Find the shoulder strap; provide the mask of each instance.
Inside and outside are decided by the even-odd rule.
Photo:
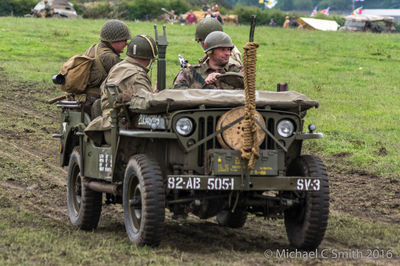
[[[106,71],[97,54],[98,50],[97,52],[98,48],[98,44],[96,44],[94,48],[95,50],[95,62],[98,68],[102,71],[103,75],[107,76],[107,72]]]
[[[203,88],[206,84],[206,83],[202,76],[196,71],[194,67],[190,66],[190,68],[192,72],[194,79],[202,85]]]

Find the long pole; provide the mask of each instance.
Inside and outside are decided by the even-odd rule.
[[[167,26],[163,25],[163,35],[159,37],[157,30],[157,26],[156,24],[154,25],[155,31],[155,35],[156,41],[158,48],[157,72],[157,87],[159,91],[164,90],[166,87],[166,49],[168,45],[166,34],[166,27]]]

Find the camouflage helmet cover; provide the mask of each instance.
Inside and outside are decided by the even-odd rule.
[[[145,35],[141,34],[143,35],[138,35],[133,38],[132,39],[129,44],[127,50],[126,55],[134,58],[149,59],[154,59],[157,55],[157,48],[156,43],[152,37],[148,35]]]
[[[205,53],[213,49],[218,48],[229,48],[233,49],[234,46],[231,39],[228,34],[225,33],[221,31],[214,31],[208,35],[204,41],[204,51]]]
[[[200,42],[204,41],[208,34],[215,31],[223,31],[223,28],[221,23],[215,18],[209,18],[209,17],[201,20],[197,25],[195,35],[195,40],[199,42]]]
[[[114,20],[109,20],[102,26],[101,31],[100,38],[102,41],[109,42],[115,42],[127,40],[131,38],[129,29],[127,25],[123,22],[119,20],[113,19]]]

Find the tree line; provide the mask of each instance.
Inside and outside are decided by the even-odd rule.
[[[278,0],[276,6],[273,8],[289,11],[299,10],[303,11],[307,10],[311,10],[315,7],[322,9],[329,7],[332,10],[345,12],[351,10],[353,6],[352,0]],[[400,8],[400,0],[364,0],[366,1],[355,2],[355,7],[362,6],[366,9],[395,9]],[[256,6],[262,8],[262,4],[259,3],[259,0],[223,0],[232,6],[240,5],[249,6]]]
[[[161,6],[169,10],[174,9],[176,14],[181,14],[186,12],[190,9],[194,10],[199,9],[206,3],[211,4],[216,3],[220,6],[220,10],[222,14],[226,13],[237,14],[241,23],[248,22],[249,12],[257,13],[259,19],[268,21],[273,16],[279,23],[289,11],[302,11],[306,16],[316,7],[320,10],[330,7],[331,13],[337,12],[342,13],[351,12],[353,4],[352,0],[278,0],[275,8],[269,9],[259,3],[259,0],[154,0],[130,0],[110,1],[98,1],[94,4],[89,6],[84,4],[93,1],[89,0],[70,0],[73,4],[77,12],[85,18],[119,18],[129,20],[140,20],[155,19],[163,13]],[[22,16],[30,13],[31,10],[40,0],[0,0],[0,16]],[[400,0],[366,0],[362,2],[355,2],[355,7],[363,6],[364,9],[369,8],[400,8]]]

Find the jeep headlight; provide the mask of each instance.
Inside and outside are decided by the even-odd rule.
[[[278,123],[277,127],[277,131],[279,135],[286,138],[291,136],[292,135],[294,130],[294,126],[292,122],[289,120],[282,120]]]
[[[191,134],[193,130],[193,123],[191,119],[184,117],[185,118],[180,118],[176,123],[175,128],[177,133],[183,136],[187,136]]]

